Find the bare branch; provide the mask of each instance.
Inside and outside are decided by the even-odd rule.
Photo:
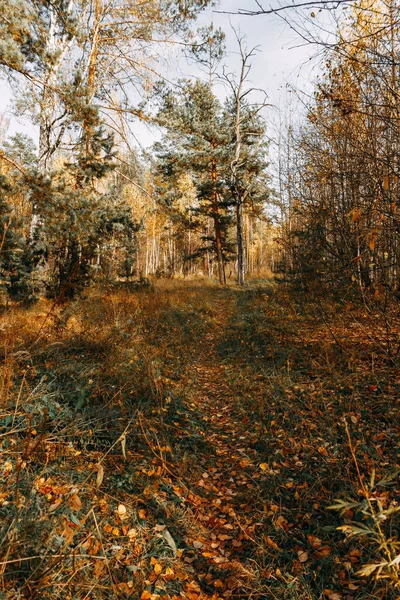
[[[221,14],[248,16],[266,15],[273,14],[295,9],[304,8],[323,10],[335,10],[342,5],[351,5],[354,0],[318,0],[306,2],[301,2],[280,6],[276,8],[271,7],[267,9],[263,8],[260,2],[256,0],[256,3],[259,8],[258,10],[239,9],[236,11],[225,11],[217,10],[213,12]]]

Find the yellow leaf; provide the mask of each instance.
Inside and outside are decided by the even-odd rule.
[[[147,511],[145,509],[141,509],[138,511],[138,515],[140,519],[146,519],[147,517]]]
[[[148,590],[144,590],[140,598],[140,600],[150,600],[152,595]]]
[[[359,570],[357,571],[357,575],[364,576],[362,577],[367,577],[369,576],[375,571],[385,565],[381,563],[369,563],[364,566]]]
[[[267,463],[261,463],[259,466],[262,471],[265,471],[269,469],[267,468],[269,468]]]
[[[127,533],[127,537],[128,536],[130,540],[132,540],[136,538],[138,534],[136,529],[129,529]]]
[[[156,563],[154,566],[154,571],[156,575],[160,575],[162,571],[163,568],[162,567],[159,563]]]

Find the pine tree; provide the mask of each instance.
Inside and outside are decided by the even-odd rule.
[[[221,31],[208,27],[200,30],[200,40],[192,46],[191,54],[207,75],[206,81],[182,81],[180,92],[173,93],[161,87],[160,94],[162,99],[157,118],[159,123],[168,131],[161,142],[155,146],[159,161],[158,170],[164,177],[164,184],[170,193],[162,192],[162,196],[172,202],[177,199],[177,183],[182,174],[191,174],[197,191],[197,205],[190,213],[210,218],[213,223],[213,236],[206,235],[204,240],[210,243],[217,259],[220,283],[225,284],[225,260],[232,257],[233,249],[229,234],[229,228],[233,220],[233,206],[236,211],[239,282],[243,284],[244,270],[244,254],[242,214],[244,205],[252,206],[254,210],[264,204],[268,196],[266,165],[265,123],[259,114],[265,103],[250,103],[245,100],[250,91],[243,88],[248,71],[248,60],[252,53],[245,57],[239,86],[229,77],[232,93],[223,107],[213,92],[213,83],[224,53],[224,36]],[[202,251],[209,250],[206,245]]]
[[[212,219],[214,231],[212,236],[205,236],[204,252],[211,247],[216,257],[220,284],[225,284],[225,260],[231,249],[227,237],[227,228],[231,220],[225,186],[228,164],[226,148],[230,138],[224,123],[222,106],[211,90],[209,84],[199,81],[193,82],[181,82],[181,91],[176,94],[168,92],[164,95],[161,108],[158,113],[158,122],[166,128],[167,132],[161,143],[155,145],[155,149],[159,162],[159,168],[163,175],[171,181],[188,172],[192,173],[194,183],[197,191],[198,205],[192,212]]]

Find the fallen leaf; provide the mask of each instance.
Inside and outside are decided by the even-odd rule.
[[[77,494],[73,494],[70,499],[70,505],[73,511],[78,511],[80,510],[82,506],[82,502]]]
[[[105,561],[101,560],[96,560],[94,564],[93,573],[94,577],[97,578],[101,575],[105,567]]]
[[[298,554],[298,558],[300,562],[301,563],[305,563],[308,559],[308,553],[307,551],[299,550],[297,554]]]
[[[266,541],[267,545],[275,549],[276,550],[280,551],[280,549],[278,545],[268,536],[266,539]]]
[[[101,464],[97,464],[99,465],[96,465],[97,472],[96,483],[97,488],[100,488],[104,478],[104,469],[102,465]]]
[[[64,537],[66,544],[70,544],[73,540],[74,536],[76,532],[69,524],[68,518],[64,517],[63,518],[63,524],[64,528],[62,532],[62,536]]]
[[[165,540],[170,547],[173,553],[173,556],[176,557],[178,553],[178,550],[175,542],[172,536],[169,531],[166,528],[162,533],[163,536]]]
[[[125,459],[127,458],[126,453],[126,438],[125,434],[123,434],[120,439],[121,444],[121,448],[123,456]]]

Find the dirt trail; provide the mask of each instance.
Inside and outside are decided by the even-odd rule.
[[[258,469],[257,452],[253,449],[257,434],[249,430],[246,424],[249,419],[241,411],[236,397],[237,392],[230,386],[222,358],[218,352],[218,345],[228,324],[232,309],[232,301],[224,297],[215,310],[214,328],[207,333],[194,361],[193,367],[197,376],[197,383],[192,395],[193,402],[202,415],[208,442],[212,444],[213,453],[205,453],[200,457],[202,473],[201,479],[195,483],[196,494],[199,499],[198,517],[203,527],[203,533],[200,537],[194,567],[208,571],[204,576],[219,593],[214,597],[237,597],[246,598],[251,596],[253,574],[246,560],[250,544],[254,548],[257,543],[254,538],[256,516],[251,501],[254,496],[256,483],[253,477],[254,471]]]

